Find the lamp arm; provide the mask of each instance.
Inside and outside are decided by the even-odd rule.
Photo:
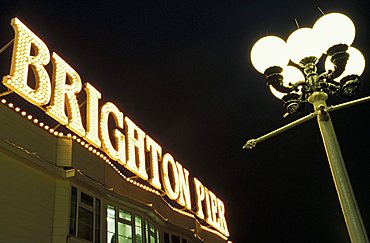
[[[295,90],[295,88],[291,86],[285,86],[283,80],[285,79],[284,78],[281,73],[282,73],[283,69],[281,67],[277,66],[273,66],[268,68],[267,68],[264,73],[266,82],[266,85],[269,86],[271,85],[273,87],[279,92],[284,93],[289,93]]]
[[[293,90],[298,91],[299,87],[301,87],[301,89],[307,89],[309,86],[307,82],[302,80],[303,81],[299,81],[291,84],[291,86],[295,89]]]
[[[243,147],[243,149],[252,149],[259,143],[265,140],[275,136],[294,127],[303,123],[317,116],[317,112],[315,111],[290,123],[271,132],[260,137],[255,139],[251,139],[247,141],[247,142]]]
[[[351,101],[347,102],[332,106],[329,106],[327,109],[328,112],[333,111],[340,110],[345,108],[354,106],[360,104],[368,102],[370,102],[370,96],[365,97],[361,98]]]
[[[318,76],[318,80],[316,84],[316,91],[321,91],[330,94],[336,94],[340,91],[341,87],[340,83],[339,83],[335,81],[331,78],[332,71],[330,70],[327,72],[323,73]]]
[[[273,88],[282,93],[286,93],[287,94],[293,91],[298,91],[300,86],[307,86],[306,82],[304,81],[300,81],[293,83],[289,83],[289,86],[285,86],[283,81],[284,77],[280,74],[275,73],[266,77],[266,85],[269,86],[271,85]]]
[[[346,44],[338,44],[328,49],[327,54],[332,57],[331,58],[331,62],[332,62],[334,66],[334,70],[329,70],[327,74],[329,78],[333,80],[338,77],[344,72],[349,56],[348,51],[347,53],[348,47]]]

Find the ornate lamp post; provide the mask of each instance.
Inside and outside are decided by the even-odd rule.
[[[329,112],[363,102],[370,101],[370,97],[360,99],[328,107],[326,101],[328,97],[333,95],[345,98],[350,98],[356,96],[360,86],[359,77],[364,70],[365,62],[363,55],[355,48],[351,46],[355,37],[355,27],[352,21],[345,15],[338,13],[332,13],[323,16],[316,21],[312,28],[300,28],[292,33],[286,41],[276,36],[266,36],[257,41],[251,51],[251,60],[253,65],[257,70],[265,75],[266,82],[274,96],[282,100],[285,111],[284,117],[301,112],[307,103],[312,104],[314,108],[314,112],[259,138],[250,140],[242,147],[252,149],[258,143],[317,116],[318,123],[334,181],[349,235],[352,242],[360,243],[369,242],[344,163],[332,123]],[[325,58],[325,72],[318,73],[316,66],[321,57]]]

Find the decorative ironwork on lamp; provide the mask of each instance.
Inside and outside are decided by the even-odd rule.
[[[251,57],[252,63],[257,70],[265,75],[266,82],[273,94],[283,101],[283,105],[285,110],[285,115],[294,114],[303,110],[305,104],[312,93],[317,92],[323,92],[329,95],[335,95],[344,98],[350,98],[354,96],[358,93],[360,86],[359,77],[363,72],[365,65],[365,61],[363,56],[360,51],[351,46],[355,36],[355,28],[353,23],[347,16],[337,13],[332,13],[323,16],[314,24],[313,28],[300,28],[292,33],[288,38],[286,42],[277,36],[266,36],[257,41],[253,47],[251,53]],[[326,57],[325,66],[325,72],[317,73],[317,64],[322,57]],[[340,23],[341,29],[337,28]]]
[[[326,102],[327,98],[334,95],[344,98],[351,98],[358,93],[360,86],[359,77],[364,70],[365,60],[361,52],[351,46],[355,37],[355,28],[353,22],[345,15],[338,13],[331,13],[319,18],[312,28],[300,28],[292,33],[288,38],[286,42],[277,36],[267,36],[262,38],[255,43],[251,51],[251,60],[253,65],[257,70],[265,75],[266,82],[274,96],[282,100],[285,111],[284,117],[302,111],[306,103],[313,104],[314,112],[256,139],[250,139],[242,148],[253,149],[256,144],[316,117],[320,130],[344,217],[350,238],[353,243],[369,242],[367,235],[348,176],[329,112],[365,102],[370,101],[370,96],[352,101],[346,102],[335,106],[327,107]],[[319,74],[316,67],[321,58],[326,56],[325,71]]]

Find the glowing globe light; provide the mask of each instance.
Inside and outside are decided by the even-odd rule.
[[[280,38],[275,36],[267,36],[260,39],[256,42],[252,48],[251,53],[251,61],[256,70],[262,73],[268,68],[274,66],[278,66],[283,67],[287,65],[289,61],[287,50],[286,42]]]
[[[349,46],[352,44],[355,38],[355,26],[351,19],[345,15],[340,13],[331,13],[323,16],[317,20],[313,27],[314,30],[322,43],[326,48],[326,50],[333,46],[337,44],[345,44]]]
[[[347,52],[349,53],[349,58],[346,65],[345,70],[340,76],[335,79],[335,81],[340,81],[343,77],[354,74],[360,76],[363,72],[365,68],[365,59],[361,52],[357,49],[353,47],[349,47]],[[332,62],[330,60],[331,56],[327,57],[325,63],[325,67],[326,71],[330,70],[334,70],[334,66]]]
[[[299,81],[303,81],[305,79],[303,74],[300,70],[295,67],[291,66],[287,66],[283,68],[282,76],[284,77],[283,81],[283,85],[289,87],[291,87],[291,84],[295,83]],[[282,99],[286,94],[278,91],[272,86],[270,84],[270,90],[274,96],[278,98],[278,99]],[[293,92],[300,94],[301,92],[299,91],[297,92]]]
[[[297,64],[304,58],[313,56],[319,59],[323,53],[323,49],[322,44],[318,41],[321,41],[317,37],[315,32],[310,28],[300,28],[295,31],[288,37],[287,42],[288,50],[291,61]]]

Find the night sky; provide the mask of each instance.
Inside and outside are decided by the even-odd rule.
[[[256,138],[311,112],[312,108],[307,106],[301,114],[286,118],[282,118],[283,112],[282,103],[272,95],[265,84],[264,77],[255,70],[250,61],[250,50],[256,41],[267,34],[280,36],[285,39],[296,29],[295,18],[301,27],[311,27],[318,17],[323,16],[318,7],[326,13],[337,11],[348,15],[356,25],[356,36],[353,46],[361,50],[367,60],[370,52],[370,4],[365,1],[190,1],[36,1],[0,1],[0,46],[4,45],[13,38],[13,30],[9,24],[11,19],[16,16],[44,41],[51,51],[55,51],[80,74],[83,82],[90,82],[103,94],[102,102],[112,101],[143,130],[160,144],[165,152],[169,152],[190,172],[190,176],[199,179],[225,202],[231,241],[248,243],[263,242],[308,242],[341,243],[350,242],[347,232],[317,124],[315,119],[257,145],[254,150],[241,150],[247,139]],[[370,231],[370,103],[332,113],[333,122],[366,228]],[[370,76],[368,66],[362,76],[362,91],[357,97],[370,96]],[[327,104],[332,105],[344,101],[339,99],[329,99]]]

